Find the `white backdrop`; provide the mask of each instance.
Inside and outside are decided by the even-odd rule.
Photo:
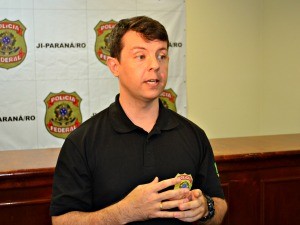
[[[97,37],[96,26],[100,23],[107,23],[129,17],[140,15],[149,16],[161,22],[167,29],[171,44],[169,53],[170,57],[169,79],[164,96],[171,97],[176,111],[186,117],[186,102],[185,63],[186,46],[185,31],[186,25],[184,0],[116,0],[112,1],[94,0],[18,0],[8,1],[0,0],[0,41],[1,45],[0,60],[0,150],[28,149],[60,147],[69,131],[96,113],[109,106],[118,92],[118,82],[111,74],[106,65],[97,58],[95,49]],[[60,121],[62,114],[70,116]],[[57,122],[56,129],[52,128]],[[70,109],[73,114],[68,114]]]

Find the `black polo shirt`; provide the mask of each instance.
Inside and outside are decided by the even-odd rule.
[[[175,177],[177,173],[184,173],[191,174],[194,180],[192,189],[198,188],[210,196],[225,198],[215,169],[213,153],[209,142],[203,130],[189,120],[166,108],[160,102],[159,116],[154,127],[150,133],[133,124],[125,114],[119,102],[119,98],[117,94],[116,101],[103,111],[89,119],[67,137],[62,147],[55,170],[52,200],[50,210],[51,215],[60,215],[72,211],[83,211],[87,212],[99,210],[121,200],[138,185],[151,182],[156,175],[161,180]],[[132,224],[187,224],[175,219],[156,219]]]

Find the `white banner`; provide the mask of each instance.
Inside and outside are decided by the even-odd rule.
[[[186,117],[186,87],[185,78],[186,64],[185,60],[186,48],[186,39],[185,0],[117,0],[113,1],[91,0],[22,0],[7,1],[0,0],[0,141],[0,150],[30,149],[60,147],[68,134],[87,119],[110,105],[118,92],[118,83],[106,66],[104,61],[108,51],[105,41],[115,23],[121,19],[141,15],[146,15],[161,22],[167,29],[170,41],[169,53],[170,57],[169,78],[166,89],[161,98],[167,106]]]

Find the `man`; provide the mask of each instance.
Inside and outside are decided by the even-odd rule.
[[[65,224],[95,224],[99,225],[140,224],[170,224],[175,225],[191,223],[198,224],[220,224],[225,214],[227,207],[214,164],[213,152],[204,131],[194,124],[176,113],[164,107],[158,98],[167,84],[169,58],[168,53],[169,40],[166,30],[159,22],[147,17],[142,16],[121,20],[114,28],[110,37],[110,50],[111,56],[107,60],[107,64],[113,74],[119,81],[119,93],[116,97],[115,102],[106,109],[88,120],[68,136],[61,150],[54,175],[53,193],[50,211],[54,225]],[[182,183],[185,176],[189,178],[183,186],[192,182],[192,189],[186,188],[175,188]]]

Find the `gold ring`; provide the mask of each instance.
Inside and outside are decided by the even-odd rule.
[[[161,201],[160,204],[160,210],[163,210],[163,205]]]

